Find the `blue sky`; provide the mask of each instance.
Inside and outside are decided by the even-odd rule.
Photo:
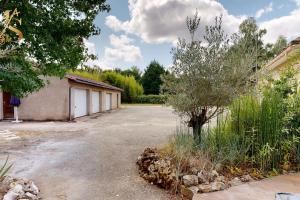
[[[125,69],[134,65],[144,70],[151,60],[156,60],[166,67],[170,66],[172,62],[171,48],[175,45],[178,37],[188,37],[185,25],[185,19],[187,15],[191,16],[197,9],[201,17],[201,27],[212,23],[214,17],[223,14],[224,28],[229,34],[236,31],[241,21],[247,17],[255,17],[260,27],[267,29],[268,33],[264,39],[267,42],[274,42],[279,35],[284,35],[290,40],[300,35],[300,27],[295,24],[300,24],[300,0],[219,0],[221,1],[208,0],[111,0],[106,1],[111,5],[111,11],[108,13],[100,13],[95,20],[95,24],[102,29],[101,35],[89,38],[86,43],[90,51],[98,56],[98,60],[88,63],[98,65],[103,68],[117,68]]]

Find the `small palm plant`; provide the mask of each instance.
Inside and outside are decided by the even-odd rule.
[[[6,175],[11,168],[12,168],[13,164],[8,164],[9,157],[8,155],[5,162],[0,169],[0,182],[1,182],[5,179]]]

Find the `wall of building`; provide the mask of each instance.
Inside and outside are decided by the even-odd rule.
[[[45,79],[47,79],[50,83],[43,88],[37,92],[31,94],[21,100],[21,104],[19,108],[19,118],[26,120],[36,120],[40,121],[49,120],[69,120],[69,84],[67,79],[61,79],[57,77],[49,77]]]
[[[19,108],[19,119],[28,120],[44,121],[49,120],[69,120],[74,118],[74,99],[73,92],[69,92],[77,88],[86,89],[88,92],[87,103],[88,101],[88,114],[92,114],[92,104],[95,102],[92,102],[92,91],[100,91],[100,112],[105,111],[106,99],[106,93],[112,93],[112,109],[116,109],[120,107],[121,101],[121,92],[119,91],[103,89],[98,87],[91,86],[84,84],[80,84],[70,80],[66,79],[61,79],[57,77],[48,77],[47,79],[50,83],[43,88],[37,92],[30,94],[26,97],[21,100],[21,104]],[[0,90],[0,120],[3,119],[3,102],[2,93]]]
[[[100,112],[102,112],[106,111],[106,94],[108,93],[112,94],[112,109],[116,109],[120,107],[121,101],[121,92],[119,91],[105,89],[88,85],[75,82],[71,80],[69,80],[69,82],[71,90],[73,90],[76,88],[80,89],[84,89],[88,90],[88,100],[87,98],[88,106],[88,113],[91,114],[92,114],[92,103],[93,105],[92,98],[92,91],[96,91],[100,92]],[[73,93],[71,92],[71,107],[70,105],[71,111],[71,119],[75,118],[74,117],[74,96],[72,95]],[[119,106],[118,103],[117,96],[119,99]]]

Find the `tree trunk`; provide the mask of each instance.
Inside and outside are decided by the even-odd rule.
[[[203,124],[198,122],[195,122],[192,127],[193,129],[193,134],[194,140],[198,143],[202,142],[201,141],[201,136],[202,128]]]
[[[193,135],[194,139],[197,143],[201,143],[201,134],[203,125],[205,124],[207,119],[206,116],[207,111],[206,109],[202,109],[202,112],[200,114],[196,115],[195,115],[191,118],[189,122],[189,126],[193,128]]]

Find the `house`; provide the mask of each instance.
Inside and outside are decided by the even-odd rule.
[[[300,69],[300,37],[298,37],[290,42],[287,48],[286,48],[278,55],[273,59],[269,61],[263,69],[263,71],[265,74],[269,74],[274,79],[279,79],[281,73],[286,67],[290,57],[293,55],[297,55],[299,58],[299,62],[293,67]],[[300,80],[300,72],[297,76],[298,80]]]
[[[44,78],[50,83],[37,92],[30,94],[21,100],[21,104],[18,109],[19,119],[26,120],[36,120],[40,121],[47,120],[64,120],[62,121],[72,120],[75,118],[92,114],[119,108],[121,103],[121,93],[122,89],[100,82],[95,81],[75,75],[67,74],[62,80],[58,77],[50,77]],[[9,105],[10,98],[10,94],[5,92],[0,92],[0,120],[2,119],[13,118],[13,107]]]

